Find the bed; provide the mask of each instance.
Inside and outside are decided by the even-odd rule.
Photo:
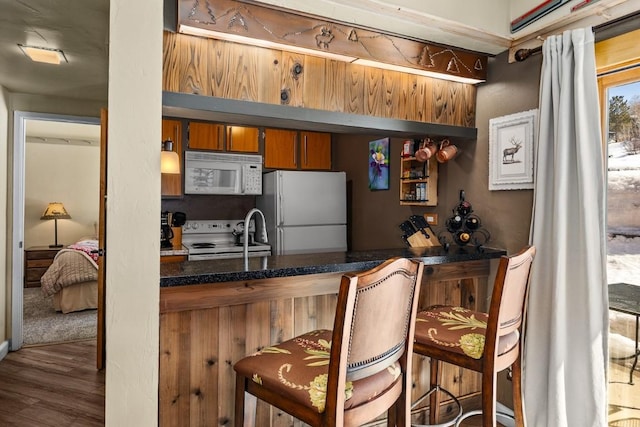
[[[72,312],[90,309],[96,309],[98,297],[97,292],[97,253],[91,253],[99,248],[97,240],[81,240],[57,252],[51,265],[41,278],[41,288],[45,297],[52,297],[53,306],[55,310],[66,314]]]

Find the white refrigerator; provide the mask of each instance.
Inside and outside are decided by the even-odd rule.
[[[263,174],[263,194],[257,197],[256,205],[265,215],[269,243],[272,247],[272,253],[277,255],[340,251],[346,251],[346,174],[341,172],[289,171],[275,171]]]

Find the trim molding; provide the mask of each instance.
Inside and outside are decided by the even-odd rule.
[[[0,345],[0,361],[4,359],[7,356],[9,348],[9,342],[5,340],[6,341],[1,342]]]
[[[206,31],[230,34],[318,51],[400,66],[452,76],[481,80],[486,80],[487,66],[487,55],[403,37],[329,20],[325,18],[308,16],[293,12],[245,3],[235,0],[179,0],[178,11],[178,31],[181,25],[198,28]]]

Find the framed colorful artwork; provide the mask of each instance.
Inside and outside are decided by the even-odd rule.
[[[369,182],[369,190],[389,190],[389,138],[381,139],[369,142],[369,166],[368,170]]]

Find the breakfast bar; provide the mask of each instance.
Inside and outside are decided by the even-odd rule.
[[[441,247],[428,247],[274,256],[250,258],[247,270],[242,259],[229,259],[162,264],[160,286],[160,333],[159,424],[164,426],[211,425],[233,425],[235,376],[232,365],[242,357],[312,329],[332,329],[339,283],[342,274],[370,269],[393,257],[405,257],[421,260],[425,265],[419,308],[435,304],[454,304],[476,309],[485,308],[492,260],[506,254],[505,250],[489,248],[453,247],[446,251]],[[476,397],[480,387],[479,378],[476,374],[454,367],[447,367],[442,372],[444,386],[458,396]],[[296,425],[289,416],[278,409],[259,402],[256,425]],[[414,399],[428,387],[429,361],[414,355]],[[439,410],[447,411],[446,404]]]

